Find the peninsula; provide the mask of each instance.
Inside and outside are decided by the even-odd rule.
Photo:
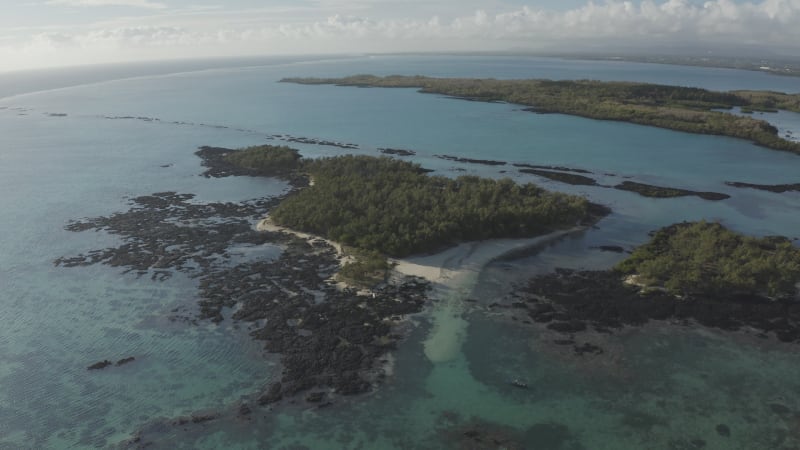
[[[800,154],[800,143],[782,138],[775,127],[763,120],[720,111],[740,107],[744,112],[786,110],[800,113],[800,94],[789,94],[767,91],[746,91],[716,92],[698,88],[627,82],[607,82],[588,80],[547,80],[543,79],[511,80],[457,78],[436,78],[420,76],[389,76],[357,75],[343,78],[286,78],[280,81],[304,84],[333,84],[343,86],[401,88],[418,88],[420,92],[438,94],[477,101],[513,103],[529,107],[529,111],[540,113],[558,113],[594,119],[620,121],[692,133],[727,136],[747,140],[764,147]]]

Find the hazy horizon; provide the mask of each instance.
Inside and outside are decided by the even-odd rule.
[[[367,53],[434,52],[626,53],[684,51],[733,53],[740,51],[771,56],[800,55],[800,0],[767,0],[754,2],[729,0],[605,1],[545,1],[493,0],[489,1],[309,0],[299,2],[239,0],[221,2],[198,0],[10,0],[0,20],[0,72],[38,68],[146,61],[282,55]]]

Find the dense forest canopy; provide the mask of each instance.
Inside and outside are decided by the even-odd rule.
[[[495,180],[464,176],[454,179],[428,175],[417,165],[385,157],[340,156],[309,161],[303,167],[314,179],[314,185],[283,201],[270,215],[276,223],[327,237],[342,243],[399,257],[415,253],[428,252],[465,241],[504,237],[524,237],[536,235],[558,228],[574,225],[586,215],[588,202],[580,197],[548,192],[532,184],[519,185],[509,179]]]
[[[616,266],[616,270],[626,274],[638,274],[638,281],[648,286],[663,287],[676,295],[690,295],[694,294],[715,295],[728,293],[765,294],[774,297],[792,297],[796,295],[796,283],[800,282],[800,251],[788,239],[780,237],[753,238],[734,233],[719,224],[702,221],[673,225],[657,231],[650,242],[636,249],[630,257]]]
[[[359,249],[376,251],[396,257],[437,250],[465,241],[505,237],[528,237],[575,225],[588,216],[589,203],[581,197],[546,191],[532,184],[520,185],[509,179],[495,180],[463,175],[455,179],[429,175],[419,165],[386,157],[376,157],[347,155],[313,160],[296,159],[292,165],[285,148],[262,146],[229,155],[228,161],[277,161],[284,166],[275,173],[288,169],[305,172],[314,180],[312,185],[285,199],[269,215],[276,224],[322,236]]]
[[[357,75],[343,78],[288,78],[281,81],[305,84],[332,84],[350,86],[419,88],[421,92],[440,94],[483,101],[503,101],[532,107],[535,111],[567,114],[596,119],[621,121],[693,133],[721,135],[745,139],[769,148],[800,153],[800,143],[787,140],[779,136],[777,129],[766,121],[716,110],[741,107],[743,111],[774,111],[778,109],[800,112],[800,94],[791,95],[776,92],[752,91],[716,92],[698,88],[627,82],[605,82],[589,80],[517,80],[438,78],[418,76],[387,76]]]

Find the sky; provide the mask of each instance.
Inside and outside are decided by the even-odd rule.
[[[297,54],[332,54],[449,51],[503,51],[597,53],[607,54],[648,51],[665,54],[680,50],[707,52],[744,50],[800,57],[800,0],[605,0],[197,0],[1,0],[0,5],[0,71],[61,66],[168,59]]]

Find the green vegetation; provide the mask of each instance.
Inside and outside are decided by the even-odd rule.
[[[299,168],[301,157],[297,150],[286,146],[280,146],[262,145],[249,147],[230,153],[225,156],[225,160],[230,163],[243,168],[256,170],[260,175],[270,176],[281,175]]]
[[[385,256],[376,251],[372,251],[355,249],[348,249],[348,251],[353,257],[353,261],[345,263],[341,268],[338,274],[339,279],[349,284],[358,286],[369,287],[385,281],[391,267]]]
[[[522,80],[434,78],[419,76],[396,76],[380,77],[369,75],[359,75],[345,78],[288,78],[281,81],[305,84],[334,84],[347,86],[417,88],[426,93],[434,93],[481,101],[501,101],[530,106],[535,111],[567,114],[595,119],[621,121],[693,133],[719,135],[745,139],[769,148],[800,153],[800,144],[781,138],[777,129],[765,121],[714,110],[741,107],[745,110],[769,111],[779,109],[800,112],[800,94],[789,95],[780,93],[753,91],[717,92],[696,88],[626,82]]]
[[[355,259],[342,267],[339,276],[343,281],[360,286],[371,286],[384,280],[389,267],[385,255],[401,257],[416,253],[435,251],[465,241],[507,237],[530,237],[561,228],[573,226],[582,221],[607,213],[579,196],[548,192],[532,184],[519,185],[509,179],[495,180],[466,175],[455,179],[429,175],[419,165],[391,158],[348,155],[314,160],[303,159],[295,149],[265,145],[246,148],[225,155],[225,162],[257,171],[263,175],[282,176],[306,174],[313,180],[312,184],[282,201],[269,215],[275,224],[325,237],[350,247],[347,251]]]
[[[800,112],[800,95],[790,95],[782,93],[769,91],[746,91],[745,90],[732,92],[737,96],[745,99],[748,103],[747,107],[742,107],[743,113],[745,110],[756,111],[773,112],[779,110],[784,110],[796,112]]]
[[[650,242],[636,249],[629,258],[617,265],[615,269],[621,273],[638,275],[638,281],[652,287],[663,287],[675,295],[762,294],[782,298],[796,295],[795,283],[800,282],[800,249],[794,247],[788,239],[781,237],[752,238],[735,233],[718,224],[702,222],[686,223],[669,226],[657,232]]]
[[[270,213],[275,224],[322,236],[359,249],[400,257],[415,253],[433,251],[465,241],[505,237],[527,237],[574,225],[588,216],[589,204],[584,198],[565,194],[548,192],[532,184],[518,185],[509,179],[495,180],[464,176],[454,179],[438,176],[428,176],[419,165],[384,157],[379,158],[349,155],[315,160],[298,160],[297,169],[309,174],[314,181],[313,185],[286,199]],[[268,147],[260,151],[271,152]],[[259,151],[246,149],[251,153]]]

